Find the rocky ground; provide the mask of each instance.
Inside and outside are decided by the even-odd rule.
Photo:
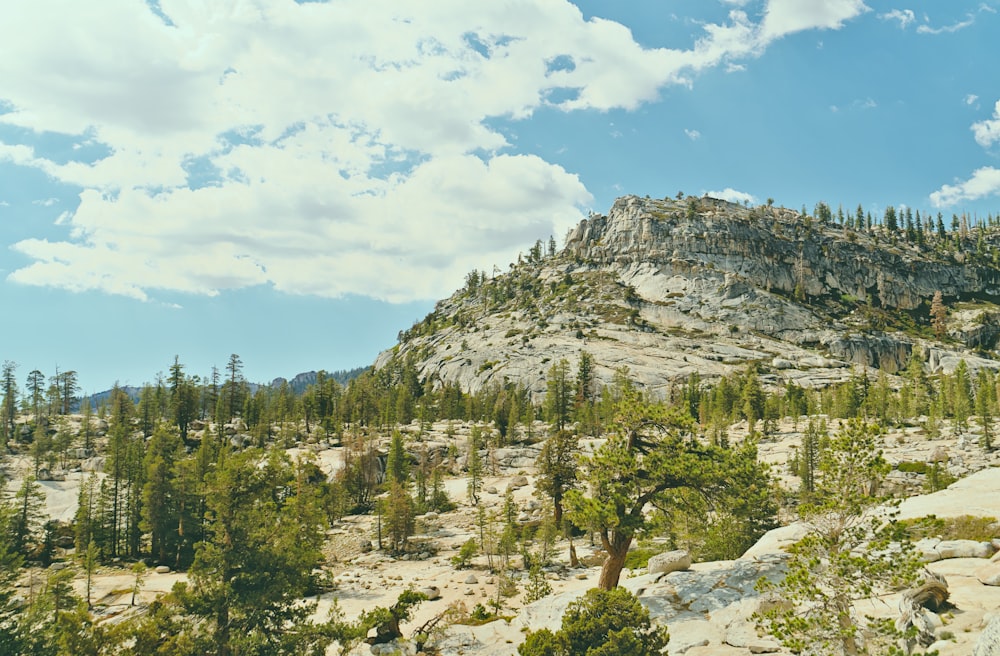
[[[324,616],[335,602],[347,619],[373,607],[391,605],[403,589],[416,588],[436,598],[421,605],[403,631],[407,634],[450,607],[468,612],[497,598],[498,578],[488,572],[485,556],[475,557],[468,568],[457,569],[450,560],[470,537],[478,536],[477,510],[468,500],[466,477],[450,477],[445,483],[457,510],[443,514],[430,513],[418,518],[413,554],[395,559],[377,549],[377,523],[373,516],[347,516],[328,534],[328,568],[336,589],[319,598],[319,615]],[[738,561],[696,563],[687,570],[666,574],[625,571],[622,580],[671,631],[670,654],[748,654],[777,650],[775,642],[758,637],[749,618],[759,605],[753,583],[761,576],[779,576],[781,565],[780,549],[799,534],[793,525],[771,532]],[[947,425],[933,439],[919,426],[890,431],[884,438],[885,455],[891,463],[939,461],[958,481],[945,491],[910,498],[901,506],[902,517],[975,515],[1000,518],[1000,454],[983,452],[975,433],[955,434]],[[553,593],[541,600],[527,605],[523,578],[517,595],[503,599],[502,618],[479,626],[453,625],[436,637],[443,654],[514,655],[526,629],[557,628],[565,605],[596,584],[602,557],[585,539],[574,544],[582,566],[570,568],[568,542],[557,543],[555,564],[545,574]],[[929,569],[947,577],[954,609],[940,615],[939,637],[948,637],[935,646],[942,656],[968,654],[985,625],[1000,608],[1000,587],[982,584],[983,579],[1000,583],[1000,565],[990,563],[993,547],[957,549],[930,541],[920,545],[928,554]],[[488,511],[500,509],[506,490],[511,487],[522,523],[540,520],[547,500],[535,496],[533,463],[539,447],[534,445],[501,449],[489,461],[480,502]],[[110,619],[133,610],[134,574],[124,569],[100,568],[91,595],[99,613]],[[797,483],[785,466],[800,441],[804,422],[780,424],[776,433],[760,441],[760,458],[771,463],[784,484],[793,488]],[[43,481],[48,515],[68,522],[74,514],[79,484],[87,471],[68,471],[64,480]],[[134,602],[141,607],[184,577],[179,573],[149,571]],[[421,438],[426,445],[456,440],[461,454],[469,426],[437,424]],[[341,449],[315,443],[299,447],[315,452],[328,474],[341,465]],[[919,492],[924,475],[894,470],[890,480],[900,491]],[[12,488],[30,465],[24,456],[5,461]],[[890,616],[896,613],[897,599],[889,598],[861,611]],[[21,593],[26,596],[44,574],[34,571],[25,576]],[[740,440],[746,428],[736,425],[731,432],[732,439]],[[99,468],[99,458],[74,463]],[[84,594],[85,580],[76,578],[77,591]],[[366,644],[355,653],[368,654]]]

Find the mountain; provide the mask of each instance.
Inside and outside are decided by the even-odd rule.
[[[283,384],[287,382],[295,394],[302,394],[311,385],[315,384],[317,380],[317,371],[311,371],[309,372],[299,373],[290,380],[280,377],[276,378],[270,383],[270,387],[275,388],[279,388]],[[357,377],[367,369],[367,367],[360,367],[348,370],[340,370],[332,372],[325,372],[327,378],[331,378],[340,384],[346,386],[349,381]]]
[[[849,379],[853,365],[894,373],[905,367],[916,347],[930,370],[950,370],[963,358],[972,367],[1000,365],[991,358],[1000,332],[1000,308],[993,304],[1000,293],[1000,231],[989,225],[969,225],[966,216],[948,233],[940,223],[907,214],[906,230],[867,222],[853,215],[840,224],[825,205],[818,206],[819,218],[771,205],[748,207],[710,198],[656,199],[628,196],[617,199],[607,215],[593,214],[570,231],[563,250],[537,243],[527,256],[500,275],[471,271],[463,288],[436,304],[435,310],[400,334],[399,344],[377,357],[376,369],[396,358],[413,358],[421,376],[474,391],[491,384],[517,381],[542,394],[548,369],[562,357],[575,364],[584,350],[595,358],[597,380],[608,384],[619,367],[627,366],[632,376],[649,390],[660,393],[693,374],[712,379],[756,362],[769,383],[819,386]],[[938,291],[948,312],[947,333],[937,340],[929,307]]]

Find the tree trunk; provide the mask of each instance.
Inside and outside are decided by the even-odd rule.
[[[851,605],[849,601],[840,598],[836,603],[838,611],[838,622],[841,630],[843,653],[847,656],[856,656],[858,653],[858,646],[854,634],[855,626],[851,616]]]
[[[599,588],[610,591],[617,587],[622,569],[632,540],[631,536],[627,537],[616,535],[609,539],[605,533],[602,537],[602,544],[609,554],[603,564],[598,583]]]
[[[229,609],[227,604],[224,600],[216,611],[216,628],[215,637],[217,656],[230,656],[231,652],[230,645]]]

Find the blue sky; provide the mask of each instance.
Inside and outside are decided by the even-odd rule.
[[[590,211],[605,212],[617,196],[693,194],[811,208],[819,201],[880,213],[888,204],[935,212],[1000,212],[1000,0],[937,2],[826,0],[457,1],[338,0],[334,2],[149,0],[104,0],[94,3],[17,0],[0,4],[0,297],[4,309],[0,359],[15,361],[22,381],[30,370],[75,369],[86,392],[154,380],[178,355],[190,374],[206,375],[237,352],[254,382],[309,370],[363,367],[475,269],[505,268],[536,239],[562,235]]]

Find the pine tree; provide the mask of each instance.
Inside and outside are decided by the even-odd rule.
[[[386,475],[387,483],[396,483],[404,486],[408,483],[410,471],[410,466],[409,457],[405,450],[402,433],[395,429],[392,434],[386,466]]]
[[[548,371],[546,385],[546,394],[544,404],[547,417],[554,431],[561,431],[565,429],[570,420],[570,415],[572,407],[572,388],[569,376],[569,364],[566,359],[560,359],[557,363],[553,364]]]
[[[4,362],[0,371],[0,391],[3,395],[2,404],[0,408],[0,429],[3,439],[0,445],[5,452],[9,441],[15,437],[15,432],[17,413],[17,402],[18,388],[15,376],[17,364],[9,360]]]
[[[536,489],[552,498],[554,520],[556,527],[562,529],[563,505],[563,498],[568,491],[575,488],[577,481],[577,459],[579,443],[578,438],[569,431],[559,431],[553,435],[544,443],[536,463],[538,474]]]
[[[946,308],[940,291],[936,291],[931,301],[931,326],[934,330],[934,336],[942,340],[948,331],[948,309]]]
[[[282,452],[265,453],[253,448],[223,457],[207,480],[206,509],[208,532],[189,571],[190,584],[176,592],[183,611],[193,619],[182,624],[189,639],[208,639],[207,651],[220,656],[248,653],[284,655],[322,652],[328,640],[309,622],[316,605],[301,601],[311,583],[311,571],[323,561],[320,549],[325,534],[323,515],[315,486],[297,478],[295,470]]]
[[[810,529],[807,535],[788,550],[791,554],[787,574],[781,583],[774,585],[763,579],[758,587],[775,592],[790,603],[763,614],[760,621],[763,628],[795,653],[811,655],[877,653],[895,653],[890,650],[901,636],[890,621],[863,619],[852,607],[856,600],[871,599],[890,590],[913,585],[921,566],[914,549],[896,523],[893,514],[869,512],[891,500],[879,490],[889,467],[877,445],[880,430],[875,426],[854,418],[838,432],[823,453],[817,473],[815,502],[800,505],[800,513]]]
[[[891,235],[895,235],[899,228],[896,211],[893,206],[889,206],[885,209],[884,218],[884,225],[887,231]]]
[[[479,492],[482,486],[483,466],[480,450],[482,447],[482,434],[479,425],[474,425],[470,430],[470,435],[468,443],[467,468],[468,478],[468,495],[471,502],[475,505],[479,505]]]
[[[177,496],[174,488],[175,464],[182,451],[181,440],[173,430],[161,425],[155,430],[147,448],[143,465],[145,469],[144,484],[142,490],[142,518],[140,526],[150,537],[150,553],[160,564],[170,564],[174,562],[177,551]]]
[[[993,428],[992,423],[996,400],[996,380],[992,370],[982,366],[977,373],[975,403],[978,420],[982,430],[980,445],[987,451],[993,451]]]
[[[28,547],[33,545],[39,536],[44,517],[43,511],[45,502],[45,496],[42,489],[33,476],[27,476],[15,494],[13,506],[14,512],[9,520],[8,529],[10,536],[10,547],[14,552],[24,556],[28,556]]]

